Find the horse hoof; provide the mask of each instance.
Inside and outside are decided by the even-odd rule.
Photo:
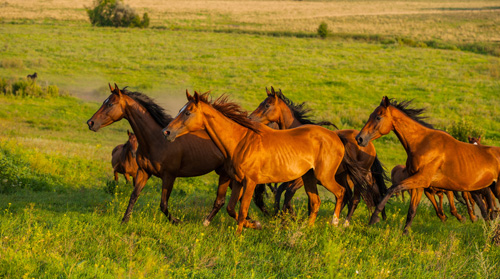
[[[339,223],[339,219],[337,217],[333,217],[331,223],[332,225],[337,227]]]
[[[205,227],[209,226],[211,222],[210,221],[206,219],[207,220],[204,220],[203,224]]]
[[[262,228],[262,226],[260,222],[258,221],[254,221],[254,225],[256,230],[261,230]]]
[[[345,227],[349,227],[350,225],[350,224],[349,220],[346,220],[343,225]]]
[[[170,222],[174,225],[178,225],[180,222],[180,220],[176,218],[171,217],[170,220]]]
[[[380,217],[376,214],[373,214],[370,220],[369,225],[372,225],[379,222],[380,221]]]

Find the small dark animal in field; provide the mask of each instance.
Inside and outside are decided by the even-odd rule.
[[[35,71],[35,73],[31,75],[27,75],[27,79],[33,81],[35,81],[37,77],[37,73]]]
[[[134,184],[136,176],[138,167],[136,160],[136,152],[138,147],[138,143],[135,134],[127,130],[128,136],[129,137],[128,141],[124,144],[119,145],[114,148],[112,152],[112,161],[111,161],[114,172],[114,180],[118,182],[118,173],[123,174],[128,184],[129,180],[129,176],[132,176]]]

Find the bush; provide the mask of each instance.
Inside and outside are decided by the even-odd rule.
[[[93,8],[86,8],[87,13],[89,17],[90,21],[93,26],[103,26],[126,27],[132,27],[147,28],[149,25],[149,17],[147,13],[144,13],[142,20],[135,10],[129,6],[124,4],[121,0],[95,0]]]
[[[61,96],[65,94],[61,94],[59,88],[55,85],[49,85],[41,86],[35,81],[30,81],[23,79],[19,79],[17,80],[13,79],[9,80],[1,78],[0,81],[0,93],[3,93],[4,95],[8,95],[24,97],[38,97],[47,98]]]
[[[324,39],[325,38],[326,38],[329,32],[328,31],[328,25],[324,22],[322,22],[319,26],[317,30],[319,36]]]
[[[446,128],[446,132],[447,132],[456,139],[463,142],[468,142],[468,137],[476,137],[476,138],[483,135],[484,131],[482,129],[474,127],[474,126],[471,122],[464,120],[462,120],[458,122],[455,122]]]

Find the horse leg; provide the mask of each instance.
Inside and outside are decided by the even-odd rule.
[[[369,224],[371,225],[376,223],[381,219],[377,216],[384,208],[386,204],[390,198],[395,192],[399,192],[403,190],[409,190],[417,188],[424,188],[429,187],[432,178],[432,174],[435,172],[434,168],[438,169],[436,165],[427,165],[418,172],[400,182],[400,184],[392,186],[388,190],[386,196],[382,200],[377,206],[370,220]]]
[[[321,202],[318,193],[317,184],[317,180],[312,170],[311,170],[301,177],[304,184],[304,188],[308,196],[309,208],[309,214],[308,225],[310,226],[314,225],[315,220],[317,216]]]
[[[255,191],[253,195],[254,202],[258,208],[262,211],[265,216],[269,216],[269,212],[267,210],[265,206],[264,198],[264,194],[266,189],[266,185],[264,184],[257,184],[256,188],[255,186]]]
[[[304,184],[303,180],[299,178],[291,182],[286,190],[285,195],[284,203],[282,209],[284,213],[289,213],[293,215],[295,215],[292,205],[292,201],[293,197],[298,189],[300,189]],[[308,205],[308,210],[310,214],[310,209]]]
[[[243,194],[240,201],[240,206],[238,220],[238,225],[236,233],[241,234],[243,226],[256,229],[261,229],[262,227],[259,221],[254,221],[252,222],[247,219],[247,215],[248,211],[256,185],[256,183],[246,178],[243,183]]]
[[[165,215],[171,223],[176,224],[180,221],[179,220],[171,216],[171,215],[168,210],[168,202],[173,186],[176,177],[169,175],[168,175],[162,179],[162,188],[161,199],[160,208],[161,210]]]
[[[274,206],[275,210],[274,215],[277,215],[279,211],[280,207],[280,202],[282,193],[286,190],[289,184],[289,182],[284,182],[286,183],[283,183],[277,188],[275,196],[275,201]]]
[[[220,174],[219,176],[219,180],[216,199],[214,202],[212,210],[209,214],[205,219],[203,223],[204,226],[208,226],[211,222],[222,206],[224,206],[227,189],[231,182],[231,180],[229,176],[225,174]]]
[[[343,202],[345,193],[346,193],[346,189],[335,180],[334,177],[331,177],[332,170],[324,168],[324,165],[320,165],[316,167],[314,172],[316,179],[320,181],[323,186],[329,191],[335,195],[336,199],[336,203],[333,217],[332,218],[331,224],[335,226],[338,225]],[[345,226],[350,225],[346,220]],[[335,173],[335,171],[332,172]]]
[[[457,218],[460,222],[464,222],[465,220],[458,212],[455,205],[453,193],[452,191],[446,191],[446,193],[450,206],[450,213]]]
[[[124,177],[126,181],[126,185],[127,184],[130,182],[129,178],[129,174],[128,173],[124,173]]]
[[[447,219],[447,217],[438,205],[435,199],[434,193],[435,192],[427,189],[425,189],[424,192],[427,197],[431,202],[436,212],[436,215],[440,218],[442,222],[445,222]],[[416,191],[416,189],[414,189],[410,191],[412,197],[415,195]]]
[[[358,188],[359,187],[354,186],[353,197],[351,205],[348,211],[348,214],[346,218],[345,225],[347,225],[349,224],[353,214],[357,207],[360,201],[361,194]]]
[[[407,219],[403,232],[403,234],[407,234],[409,229],[416,214],[416,211],[421,200],[422,194],[425,190],[421,188],[417,188],[416,190],[415,188],[411,195],[411,200],[408,212]]]
[[[471,194],[472,198],[473,198],[480,209],[482,217],[486,220],[489,220],[489,216],[485,207],[485,205],[482,200],[481,194],[479,192],[475,191],[474,190]]]
[[[470,216],[472,222],[473,222],[477,221],[477,217],[474,212],[474,202],[471,196],[470,192],[462,192],[462,196],[464,199],[465,200],[469,216]]]
[[[117,182],[119,178],[118,176],[118,172],[116,171],[114,171],[114,181],[116,181]]]
[[[134,189],[129,200],[129,203],[121,223],[126,223],[129,221],[132,211],[133,207],[135,204],[141,192],[150,176],[148,173],[143,170],[139,169],[137,172],[136,178],[137,178],[134,185]]]

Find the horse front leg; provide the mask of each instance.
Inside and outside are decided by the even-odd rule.
[[[132,210],[141,192],[150,176],[147,172],[141,169],[138,169],[135,182],[134,185],[134,189],[129,200],[129,203],[123,218],[122,219],[122,223],[127,223],[129,220],[132,213]]]
[[[211,222],[222,206],[224,205],[228,186],[230,185],[231,181],[230,177],[226,174],[220,174],[217,192],[217,196],[215,201],[213,205],[212,211],[209,214],[205,219],[203,223],[204,226],[208,226]]]
[[[256,183],[246,178],[243,183],[244,183],[242,188],[243,192],[240,202],[240,206],[238,220],[238,225],[236,233],[241,234],[243,226],[256,229],[262,229],[260,222],[247,219],[249,209],[252,198],[256,185]]]
[[[422,194],[424,191],[424,189],[420,188],[416,189],[415,188],[411,195],[411,199],[410,206],[408,212],[407,219],[403,232],[403,234],[407,234],[408,230],[411,225],[414,218],[415,217],[418,206],[421,200]]]
[[[450,213],[457,218],[460,222],[464,222],[465,220],[465,218],[459,214],[454,201],[453,191],[446,191],[446,194],[449,201],[450,207]]]
[[[276,215],[279,213],[280,209],[280,203],[282,193],[289,187],[290,182],[285,182],[280,185],[279,186],[276,191],[275,196],[274,211],[275,209],[274,215]]]
[[[309,216],[308,225],[310,226],[314,225],[319,209],[321,202],[318,193],[317,184],[317,180],[312,170],[302,176],[302,179],[304,184],[304,188],[308,197],[309,205],[308,203],[309,212]]]
[[[304,184],[303,180],[300,178],[291,182],[286,190],[285,195],[285,197],[282,209],[284,213],[289,213],[293,215],[295,215],[292,204],[292,200],[297,190],[301,188]]]
[[[168,210],[168,201],[173,188],[174,182],[176,178],[176,177],[170,175],[166,175],[162,180],[162,190],[160,206],[161,211],[162,211],[171,223],[175,224],[179,223],[179,220],[171,215]]]
[[[433,206],[435,210],[436,214],[441,220],[443,222],[447,221],[447,217],[442,210],[443,209],[439,206],[438,205],[435,199],[434,193],[436,193],[434,191],[427,189],[425,189],[424,192],[427,197]],[[416,189],[412,189],[410,192],[410,193],[411,196],[416,195],[415,194],[417,190]],[[440,201],[440,205],[442,205],[442,201]]]
[[[255,188],[254,194],[253,196],[254,202],[258,208],[262,211],[265,216],[269,216],[270,215],[265,206],[264,198],[264,194],[266,189],[266,185],[264,184],[258,184]]]

